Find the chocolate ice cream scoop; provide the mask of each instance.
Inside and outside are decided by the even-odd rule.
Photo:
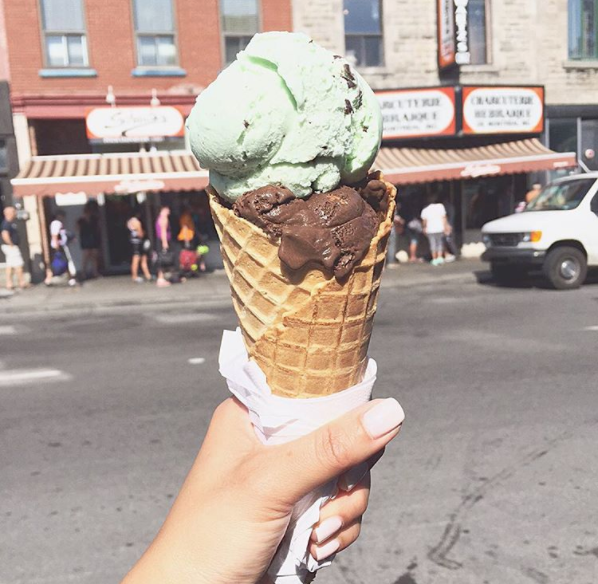
[[[328,270],[332,270],[337,278],[344,278],[364,256],[369,248],[370,243],[377,230],[379,221],[377,213],[355,189],[344,186],[330,192],[313,194],[307,199],[296,199],[286,188],[272,185],[247,193],[238,199],[233,208],[237,214],[261,228],[275,238],[280,238],[279,257],[289,268],[296,270],[311,262],[319,264]]]

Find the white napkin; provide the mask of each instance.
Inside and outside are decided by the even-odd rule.
[[[256,363],[249,360],[240,330],[224,331],[219,358],[220,371],[227,382],[229,389],[248,409],[252,423],[260,440],[266,444],[278,444],[290,441],[308,433],[370,400],[377,370],[376,362],[369,359],[364,379],[361,383],[341,392],[320,398],[300,399],[290,399],[273,395],[268,385],[264,374]],[[296,505],[286,534],[268,572],[275,584],[303,584],[309,573],[331,564],[331,558],[319,563],[308,553],[307,549],[312,529],[319,519],[319,509],[333,494],[336,484],[332,482],[306,496]]]

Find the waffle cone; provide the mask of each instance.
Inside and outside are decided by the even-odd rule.
[[[364,258],[353,270],[351,274],[340,282],[331,274],[309,265],[300,270],[291,271],[279,260],[277,243],[270,240],[266,233],[221,204],[215,192],[209,186],[210,206],[220,240],[224,266],[230,282],[233,301],[249,356],[260,366],[274,394],[287,397],[302,398],[319,397],[341,391],[361,382],[367,363],[367,355],[388,239],[392,225],[396,188],[386,182],[390,201],[389,208]]]

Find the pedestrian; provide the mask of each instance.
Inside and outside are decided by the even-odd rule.
[[[151,243],[145,232],[139,215],[135,213],[127,222],[127,227],[129,231],[129,240],[132,248],[131,271],[131,276],[134,283],[143,283],[144,279],[138,275],[140,266],[146,281],[151,281],[152,277],[148,265],[148,257],[151,250]]]
[[[455,208],[453,204],[448,197],[444,196],[441,201],[445,208],[447,219],[447,228],[444,233],[443,242],[445,250],[444,259],[447,262],[452,262],[456,260],[459,253],[453,236],[454,232]]]
[[[397,257],[398,249],[398,236],[404,233],[405,225],[405,219],[400,215],[401,201],[396,202],[394,217],[388,244],[387,261],[388,267],[392,268],[397,267],[398,261]]]
[[[0,225],[1,247],[6,259],[6,287],[8,291],[13,291],[13,274],[16,275],[17,283],[19,289],[23,289],[30,286],[25,282],[23,269],[24,263],[22,255],[19,246],[19,237],[16,220],[17,216],[15,207],[9,206],[4,209],[3,214],[4,218]]]
[[[447,218],[446,210],[443,204],[438,202],[438,195],[431,195],[428,200],[429,204],[422,210],[421,217],[423,224],[423,231],[428,238],[432,257],[431,265],[438,266],[444,264],[443,251],[443,237],[449,228]]]
[[[68,272],[68,286],[74,286],[77,284],[76,275],[76,270],[69,247],[69,243],[75,238],[67,232],[65,222],[65,215],[64,211],[60,210],[56,212],[54,220],[50,224],[50,243],[52,250],[52,259],[51,266],[46,269],[46,278],[44,282],[47,286],[51,285],[53,275],[52,265],[61,265],[65,264],[66,269],[60,273]]]
[[[84,206],[83,213],[77,222],[79,241],[82,252],[82,277],[85,279],[99,277],[100,235],[99,220],[92,206],[92,201],[88,201]],[[91,272],[87,271],[90,265]]]
[[[164,269],[174,266],[174,256],[170,250],[171,238],[171,231],[169,218],[170,214],[170,208],[166,205],[162,205],[155,223],[155,228],[158,256],[158,266],[157,287],[164,287],[170,286],[170,282],[164,277]]]
[[[532,189],[527,192],[525,196],[525,200],[526,206],[533,202],[538,196],[540,194],[542,187],[543,186],[539,183],[535,183],[532,185]]]

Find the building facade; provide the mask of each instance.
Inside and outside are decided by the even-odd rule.
[[[533,139],[536,153],[539,144],[557,153],[574,153],[580,170],[598,170],[598,15],[595,3],[580,0],[386,0],[304,0],[293,4],[294,30],[303,31],[331,50],[352,59],[361,73],[383,100],[390,90],[416,88],[415,98],[426,96],[419,89],[455,88],[456,94],[456,128],[420,134],[385,134],[384,146],[418,150],[420,158],[429,149],[439,159],[472,156],[475,148],[493,149],[504,144],[517,144],[524,139]],[[456,219],[464,241],[473,238],[483,222],[510,211],[531,184],[571,171],[571,157],[565,160],[546,152],[541,161],[536,155],[534,165],[504,166],[499,174],[495,163],[462,170],[461,180],[431,181],[415,186],[406,180],[400,191],[408,195],[413,192],[450,191],[450,199],[458,207]],[[473,131],[464,123],[473,101],[465,102],[473,90],[467,86],[482,89],[475,94],[479,101],[512,100],[546,102],[539,122],[519,129],[512,125],[495,132],[489,130],[491,122],[479,131]],[[481,111],[474,115],[494,115],[498,111]],[[507,90],[508,86],[519,86],[519,90]],[[519,115],[512,107],[508,115]],[[399,158],[406,160],[404,151]]]
[[[0,55],[0,77],[10,81],[14,126],[23,179],[12,182],[30,215],[27,227],[34,271],[48,261],[47,225],[60,204],[66,212],[69,230],[76,231],[76,221],[87,199],[97,200],[102,218],[104,262],[108,272],[126,268],[129,258],[125,225],[127,217],[140,206],[143,219],[150,225],[160,201],[167,200],[176,208],[190,192],[206,185],[207,173],[201,173],[189,153],[185,153],[184,121],[200,91],[207,86],[256,32],[292,29],[291,0],[24,0],[17,2],[0,1]]]

